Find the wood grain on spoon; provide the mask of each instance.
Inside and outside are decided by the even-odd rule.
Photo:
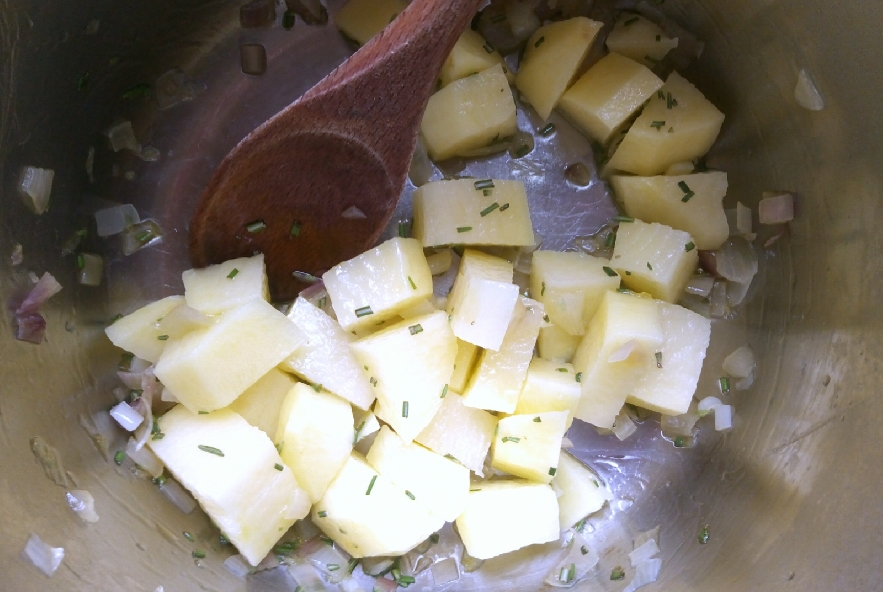
[[[290,299],[305,286],[291,274],[296,271],[316,274],[373,246],[392,216],[406,178],[425,106],[436,85],[437,74],[449,52],[476,10],[481,0],[415,0],[394,22],[299,99],[248,135],[221,163],[201,197],[190,225],[190,251],[193,264],[198,267],[264,252],[273,299]],[[342,212],[354,206],[367,215],[365,219],[342,218]]]

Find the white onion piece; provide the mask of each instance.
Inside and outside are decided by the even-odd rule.
[[[773,225],[787,223],[794,219],[794,202],[793,197],[789,192],[762,198],[758,207],[760,223],[766,225]]]
[[[426,258],[430,269],[431,275],[435,276],[443,274],[451,268],[452,260],[452,252],[449,248],[429,256]]]
[[[660,550],[656,541],[652,538],[647,540],[628,554],[629,559],[633,567],[637,567],[641,563],[650,559],[651,559],[660,553]]]
[[[415,187],[419,187],[429,182],[435,171],[422,139],[418,138],[413,156],[411,162],[408,175],[410,180]]]
[[[113,407],[110,411],[110,415],[118,424],[129,432],[133,432],[137,427],[143,423],[144,417],[136,410],[125,401]]]
[[[20,265],[23,261],[23,246],[18,243],[14,244],[12,252],[10,256],[10,265],[14,267]]]
[[[278,558],[275,553],[271,550],[259,563],[259,564],[252,569],[256,572],[263,571],[277,568],[281,564]]]
[[[752,231],[752,214],[751,209],[739,202],[737,202],[736,211],[736,225],[739,232],[746,240],[753,241],[756,236]]]
[[[112,150],[116,152],[126,149],[138,154],[140,153],[141,147],[136,138],[130,121],[124,121],[107,130],[106,134],[109,140]]]
[[[22,552],[23,557],[29,561],[47,576],[52,576],[60,565],[64,557],[65,553],[64,548],[56,548],[52,547],[43,541],[38,535],[31,533]]]
[[[447,558],[433,564],[430,569],[433,578],[434,586],[440,586],[450,582],[459,580],[460,575],[456,560],[452,558]]]
[[[160,487],[160,491],[180,510],[185,514],[189,514],[193,512],[197,506],[196,502],[190,494],[182,486],[172,479],[167,479],[164,484]]]
[[[728,405],[720,405],[714,409],[715,425],[715,431],[724,431],[730,429],[732,426],[732,406]]]
[[[90,492],[83,490],[73,490],[66,493],[66,498],[71,509],[83,521],[89,523],[96,523],[100,518],[95,510],[95,501]]]
[[[714,286],[715,281],[713,277],[705,275],[696,275],[691,277],[686,287],[685,291],[689,294],[697,295],[706,298],[710,295],[711,291]]]
[[[743,283],[728,281],[727,284],[727,298],[730,306],[737,306],[743,302],[751,285],[751,282]]]
[[[312,565],[322,573],[332,583],[338,583],[348,575],[347,569],[349,558],[345,556],[335,547],[322,543],[317,550],[309,555],[308,559]]]
[[[637,431],[637,427],[627,413],[622,411],[616,416],[611,432],[621,441],[625,440]]]
[[[30,292],[16,311],[16,315],[25,314],[37,313],[42,305],[50,298],[61,291],[62,287],[51,273],[46,272],[38,278]]]
[[[138,157],[142,160],[146,162],[153,162],[158,161],[161,155],[160,151],[156,148],[152,146],[144,146],[138,154]]]
[[[615,363],[627,360],[633,351],[637,348],[638,344],[636,340],[633,339],[628,341],[614,351],[610,356],[607,363]]]
[[[351,577],[348,577],[340,582],[339,586],[342,592],[365,592],[364,590],[356,579]]]
[[[351,206],[342,212],[341,216],[346,219],[366,219],[367,217],[365,213],[362,210],[355,206]]]
[[[394,580],[384,577],[374,579],[374,585],[373,583],[374,592],[396,592],[398,588],[398,584]]]
[[[721,318],[725,316],[728,310],[727,291],[727,283],[722,281],[717,281],[715,284],[709,297],[710,303],[710,314],[712,318]]]
[[[622,592],[633,592],[640,588],[656,581],[661,570],[662,560],[658,558],[640,562],[636,567],[634,576],[629,584]]]
[[[301,587],[302,592],[324,592],[326,589],[317,571],[309,564],[296,561],[286,567],[289,574],[295,582],[297,586]]]
[[[757,258],[749,243],[740,237],[730,237],[715,253],[716,269],[719,274],[728,280],[743,283],[749,283],[758,270],[758,263]]]
[[[659,525],[650,530],[638,533],[633,540],[633,549],[636,549],[646,543],[647,541],[652,540],[658,544],[661,526]]]
[[[184,304],[176,306],[159,321],[158,326],[162,334],[168,335],[170,339],[175,339],[194,330],[208,328],[215,324],[217,318],[209,316]]]
[[[564,449],[573,448],[574,444],[569,438],[565,437],[562,439],[561,448]]]
[[[755,379],[754,372],[752,374],[746,377],[738,379],[734,384],[733,387],[736,391],[743,391],[749,389],[753,384]]]
[[[93,215],[95,219],[97,228],[97,234],[102,237],[112,236],[120,233],[128,227],[141,222],[140,216],[132,204],[124,204],[107,208],[96,211]]]
[[[78,255],[77,261],[79,269],[77,278],[79,284],[89,286],[100,286],[103,274],[104,264],[102,256],[91,254],[83,253]]]
[[[800,106],[812,111],[819,111],[825,108],[825,103],[814,83],[810,77],[806,69],[801,69],[798,75],[798,79],[795,87],[794,94],[795,100]]]
[[[712,396],[708,396],[699,401],[697,408],[697,413],[701,416],[705,416],[716,408],[723,404],[719,398]]]
[[[224,565],[230,572],[239,577],[244,577],[252,573],[252,568],[242,556],[237,554],[229,557],[223,562]]]
[[[361,564],[364,574],[371,576],[378,577],[390,570],[395,560],[394,558],[386,557],[370,557],[362,560]]]
[[[691,437],[696,423],[700,417],[693,413],[686,413],[677,416],[661,415],[660,423],[663,434],[670,437],[677,436]]]
[[[518,41],[523,41],[532,35],[542,24],[534,11],[536,3],[523,0],[514,0],[514,1],[506,3],[505,8],[506,20],[513,35]]]
[[[734,351],[723,360],[722,367],[724,371],[730,376],[736,378],[744,378],[750,376],[753,372],[756,366],[756,360],[753,350],[747,345],[743,345]]]
[[[153,477],[156,478],[163,474],[164,467],[162,462],[149,447],[143,446],[138,448],[134,439],[130,438],[127,443],[125,451],[127,456],[136,464],[141,467]]]
[[[27,166],[22,169],[19,180],[18,189],[26,204],[33,209],[37,215],[45,213],[48,209],[54,175],[54,170],[50,169],[44,169],[31,166]]]
[[[586,576],[599,563],[599,557],[582,536],[570,530],[566,536],[570,538],[568,552],[548,573],[544,581],[554,587],[571,587],[579,580]]]

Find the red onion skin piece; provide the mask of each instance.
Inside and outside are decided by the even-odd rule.
[[[383,577],[374,579],[374,589],[383,592],[394,592],[398,589],[398,584],[393,580]]]
[[[22,315],[16,314],[15,319],[17,325],[16,340],[37,344],[42,343],[45,334],[46,324],[44,317],[36,313]]]
[[[62,287],[50,273],[46,272],[38,281],[15,312],[16,316],[21,316],[38,313],[41,307],[47,300],[60,291]]]
[[[702,269],[703,269],[717,279],[721,278],[717,270],[715,251],[705,250],[699,250],[698,254],[699,256],[699,262]]]

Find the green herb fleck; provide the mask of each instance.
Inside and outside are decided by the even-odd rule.
[[[369,379],[369,383],[374,387],[376,387],[378,383],[378,381],[375,376],[374,378],[373,376]]]
[[[618,215],[613,217],[613,221],[621,223],[632,223],[634,222],[634,218],[628,216],[622,215]]]
[[[233,268],[230,272],[226,277],[229,279],[233,279],[234,278],[238,275],[239,271],[237,268]]]
[[[520,442],[521,437],[515,437],[505,436],[500,440],[504,443],[508,442],[512,442],[516,443]]]
[[[114,455],[114,461],[117,466],[121,465],[124,460],[125,460],[126,456],[125,452],[121,450],[118,450]]]
[[[579,372],[575,374],[575,379],[577,383],[581,383],[582,373],[583,372]]]
[[[327,511],[320,511],[317,513],[318,517],[324,518],[327,517]]]
[[[322,386],[321,384],[315,383],[311,383],[310,385],[313,390],[317,392],[321,392],[323,387]]]
[[[275,470],[279,471],[283,471],[283,465],[279,463],[275,463],[274,466]]]
[[[474,228],[471,226],[466,226],[464,227],[457,227],[457,229],[456,229],[458,233],[463,233],[471,231]]]
[[[405,490],[405,494],[412,500],[415,500],[416,498],[414,494],[408,490]]]
[[[499,15],[495,15],[491,17],[490,18],[491,23],[498,23],[502,22],[506,20],[506,16],[501,14]]]
[[[568,369],[564,367],[561,367],[556,369],[559,372],[568,372]]]
[[[653,121],[650,125],[650,127],[657,129],[658,131],[662,129],[661,128],[665,126],[665,121]]]
[[[417,287],[411,276],[409,276],[407,277],[410,287],[415,290],[417,289]]]
[[[483,46],[484,50],[489,54],[493,53],[495,51],[494,48],[490,45],[486,43]]]
[[[286,10],[283,14],[282,25],[285,30],[289,30],[293,28],[295,24],[295,13],[290,10]]]
[[[545,40],[545,38],[546,37],[542,36],[535,42],[534,46],[535,48],[540,46]]]
[[[301,223],[297,221],[294,221],[290,229],[290,236],[294,237],[298,237],[301,233],[302,227]]]
[[[510,204],[508,203],[504,203],[506,204],[501,205],[499,209],[500,212],[502,212],[506,210],[510,207]]]
[[[494,187],[494,181],[491,179],[485,179],[479,180],[474,182],[474,189],[479,190],[490,189]]]
[[[683,436],[679,436],[674,439],[674,446],[677,448],[683,448],[685,445],[685,439]]]
[[[409,227],[407,222],[398,222],[398,236],[402,238],[407,238],[409,235]]]
[[[720,385],[720,389],[723,395],[729,394],[730,390],[730,379],[727,377],[721,377],[719,381]]]
[[[194,559],[202,559],[206,557],[206,555],[205,551],[197,549],[198,550],[193,550],[191,554]]]
[[[663,355],[661,351],[655,353],[655,357],[657,368],[663,368],[662,363]]]
[[[148,97],[150,93],[150,87],[147,83],[143,83],[134,86],[125,91],[122,95],[122,99],[129,100]]]
[[[554,476],[556,474],[557,470],[555,467],[550,467],[548,473],[550,476]]]
[[[359,318],[370,315],[374,314],[370,306],[366,306],[359,308],[354,311],[356,317]]]
[[[440,538],[439,534],[438,533],[434,533],[429,537],[433,544],[437,544],[439,542]]]
[[[194,542],[195,540],[194,536],[189,532],[185,531],[183,533],[184,538],[191,542]]]
[[[267,226],[265,222],[261,220],[256,220],[246,225],[245,227],[248,232],[252,234],[256,234],[261,232],[267,228]]]
[[[169,339],[169,335],[160,335],[156,338],[161,341],[165,341]]]
[[[540,131],[541,136],[547,137],[552,134],[555,130],[556,129],[554,124],[552,123],[548,123],[547,125],[543,127]]]
[[[580,550],[582,555],[587,555],[589,551],[586,546],[581,546]]]
[[[698,536],[698,540],[700,544],[706,544],[709,540],[710,536],[709,531],[709,526],[705,525],[701,530]]]
[[[542,422],[541,417],[537,416],[533,419],[533,422],[539,423]]]
[[[377,475],[373,475],[367,488],[365,496],[366,495],[370,495],[376,481],[377,477]]]
[[[542,282],[541,285],[541,296],[544,296],[546,288],[545,282]]]
[[[222,533],[219,536],[219,543],[222,545],[229,545],[230,543],[229,539]]]
[[[494,203],[484,209],[480,212],[480,216],[483,217],[489,214],[500,207],[498,203],[499,202],[494,202]]]
[[[617,581],[625,579],[625,572],[621,566],[616,566],[612,571],[610,577],[611,581]]]
[[[441,398],[445,398],[446,395],[448,391],[448,384],[445,384],[441,392],[440,397]]]
[[[414,325],[408,327],[408,328],[411,335],[415,335],[424,331],[421,324],[416,324]]]
[[[618,275],[613,269],[607,266],[603,266],[602,269],[609,277],[617,277]]]
[[[215,447],[200,444],[197,448],[203,451],[220,457],[225,457],[224,453],[219,449]]]
[[[608,248],[613,248],[615,245],[616,235],[612,232],[608,232],[605,239],[605,246]]]
[[[403,401],[402,406],[402,417],[404,418],[408,418],[409,406],[409,405],[408,401]]]
[[[695,249],[695,244],[692,242],[687,242],[689,243],[685,244],[685,251],[688,252],[693,251],[691,250]]]
[[[653,271],[653,268],[649,261],[648,263],[647,261],[647,266],[648,270]]]

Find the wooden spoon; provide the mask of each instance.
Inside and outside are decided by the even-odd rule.
[[[304,95],[244,138],[224,159],[201,196],[190,226],[190,251],[193,264],[200,267],[238,257],[264,253],[273,299],[291,299],[305,286],[292,272],[306,272],[316,275],[374,245],[390,220],[403,188],[426,103],[437,85],[437,76],[443,62],[478,7],[480,0],[415,0],[389,26]],[[344,218],[343,212],[355,207],[367,218]]]

